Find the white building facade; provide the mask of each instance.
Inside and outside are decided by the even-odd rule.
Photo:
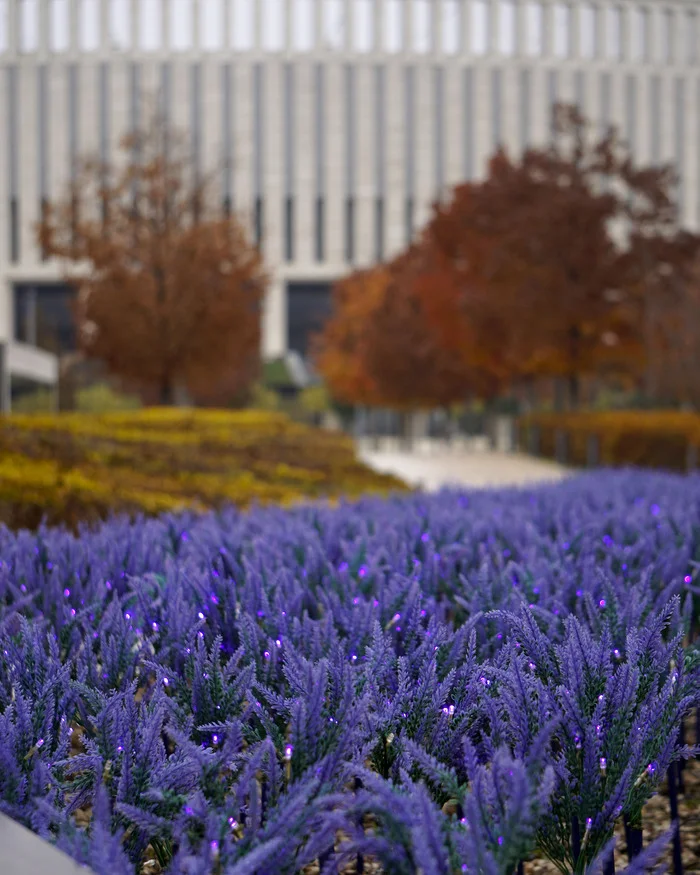
[[[526,145],[547,142],[553,102],[574,102],[601,128],[616,123],[639,162],[674,162],[680,172],[682,216],[686,226],[700,228],[700,0],[219,0],[0,0],[0,301],[0,341],[37,344],[37,300],[51,319],[52,300],[61,298],[59,266],[43,259],[32,232],[43,202],[63,195],[78,156],[95,153],[106,159],[115,154],[120,137],[142,119],[147,96],[158,94],[171,124],[188,131],[194,158],[204,171],[221,166],[221,207],[239,212],[260,242],[273,279],[264,312],[263,353],[271,358],[293,348],[304,352],[307,336],[327,310],[329,284],[352,269],[370,265],[401,250],[428,216],[434,199],[462,180],[479,177],[499,143],[516,155]]]

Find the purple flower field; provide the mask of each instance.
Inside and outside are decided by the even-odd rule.
[[[48,527],[36,533],[0,531],[0,809],[102,875],[166,872],[187,875],[363,871],[398,873],[510,875],[536,847],[565,872],[610,872],[611,837],[617,819],[639,828],[642,808],[675,761],[693,754],[678,741],[681,716],[700,704],[700,651],[691,644],[700,612],[700,477],[631,472],[594,472],[553,486],[365,500],[355,504],[113,521],[77,536]],[[629,874],[652,869],[661,850],[658,842],[630,861]]]

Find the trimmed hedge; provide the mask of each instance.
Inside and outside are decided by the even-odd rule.
[[[683,472],[696,467],[700,445],[700,414],[670,411],[607,411],[603,412],[537,413],[524,416],[518,420],[518,440],[521,448],[537,455],[559,460],[576,467],[587,467],[592,465],[615,466],[634,466]]]
[[[217,508],[229,503],[244,507],[254,502],[287,504],[306,498],[357,496],[370,492],[383,494],[407,488],[398,479],[374,472],[358,461],[352,441],[345,436],[314,429],[294,422],[280,414],[256,411],[239,412],[158,408],[116,413],[13,416],[0,419],[0,521],[12,527],[35,527],[45,518],[50,524],[62,523],[73,527],[81,522],[92,522],[117,512],[153,514],[187,508],[200,509]]]

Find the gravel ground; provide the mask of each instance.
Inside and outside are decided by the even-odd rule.
[[[700,873],[700,758],[688,762],[684,771],[685,793],[679,797],[679,812],[683,866],[685,875]],[[657,794],[648,802],[643,815],[643,830],[645,846],[652,840],[667,830],[670,825],[669,800],[665,782]],[[561,875],[553,863],[543,858],[534,858],[524,863],[524,875]],[[620,821],[616,834],[615,865],[616,871],[622,871],[627,864],[627,850],[623,825]],[[365,861],[364,872],[368,875],[381,875],[381,868],[373,861]],[[695,739],[694,718],[687,723],[687,738],[689,742]],[[665,858],[669,873],[673,873],[671,845]],[[316,865],[304,869],[304,875],[318,875],[320,868]],[[352,865],[344,869],[342,875],[356,875],[356,867]]]
[[[688,762],[684,772],[685,794],[679,797],[679,812],[682,854],[684,873],[700,873],[700,759]],[[668,829],[670,825],[669,800],[665,783],[659,793],[650,800],[644,810],[643,819],[643,832],[645,845]],[[525,875],[559,875],[557,868],[547,859],[535,859],[525,864]],[[623,870],[627,863],[625,835],[622,822],[616,831],[617,841],[615,852],[616,871]],[[665,857],[669,873],[673,872],[671,846]]]

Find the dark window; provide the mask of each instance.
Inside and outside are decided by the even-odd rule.
[[[405,217],[406,227],[406,242],[408,245],[412,241],[414,232],[414,203],[413,198],[407,198],[405,207],[406,211]]]
[[[315,256],[317,261],[323,261],[325,256],[325,214],[324,209],[325,205],[323,197],[317,197],[316,202],[315,231]]]
[[[263,198],[259,196],[255,198],[254,215],[254,225],[255,245],[261,249],[263,244]]]
[[[346,234],[345,247],[345,256],[347,262],[352,263],[354,259],[354,230],[355,206],[353,197],[348,197],[346,201],[346,215],[345,230]]]
[[[584,73],[581,71],[577,71],[575,75],[575,101],[580,111],[585,115],[586,106],[585,91],[585,84]]]
[[[170,66],[167,62],[162,64],[160,71],[159,111],[163,124],[167,125],[170,121],[171,93],[171,75]]]
[[[47,151],[49,139],[48,134],[48,102],[47,69],[46,65],[42,65],[38,71],[38,121],[37,128],[38,150],[38,169],[39,191],[42,196],[48,191],[48,172]]]
[[[137,131],[139,127],[140,117],[140,68],[138,64],[132,63],[129,70],[130,84],[130,123],[132,131]]]
[[[253,71],[253,190],[258,197],[263,190],[264,164],[264,127],[263,123],[264,101],[264,67],[260,64],[256,64]]]
[[[555,112],[558,101],[558,82],[556,70],[550,70],[548,74],[548,93],[550,116],[550,130],[551,136],[555,136],[556,132],[556,125]]]
[[[636,78],[632,75],[628,75],[626,83],[626,134],[628,143],[633,156],[636,151],[636,129],[637,125],[636,116],[637,92],[636,87]]]
[[[109,144],[110,128],[109,123],[110,111],[109,66],[105,63],[101,63],[99,70],[99,92],[100,96],[99,105],[99,138],[100,158],[103,163],[107,162],[109,154]]]
[[[353,194],[355,190],[356,152],[356,124],[355,101],[355,69],[350,65],[345,66],[345,114],[346,162],[346,189],[349,195]]]
[[[375,203],[375,260],[380,263],[384,258],[384,198],[378,197]]]
[[[20,247],[19,230],[19,209],[17,197],[10,198],[10,258],[12,263],[19,262],[19,251]]]
[[[676,190],[677,194],[678,208],[681,214],[684,208],[684,197],[685,151],[685,82],[682,78],[677,78],[675,84],[675,128],[676,158],[675,163],[678,176]]]
[[[528,69],[521,70],[520,87],[520,115],[519,119],[520,131],[520,147],[524,150],[528,147],[530,139],[530,113],[531,91],[531,75]]]
[[[40,215],[42,222],[44,221],[47,216],[48,212],[48,201],[46,197],[42,197],[40,201]],[[42,261],[48,260],[48,254],[46,248],[42,243],[41,250],[41,257]]]
[[[612,87],[611,76],[609,73],[602,73],[600,83],[600,96],[601,118],[601,125],[603,134],[606,134],[612,122],[611,113],[611,91]]]
[[[288,262],[293,261],[294,257],[294,201],[292,196],[288,196],[285,200],[285,257]]]
[[[434,106],[435,116],[434,120],[435,130],[434,140],[435,152],[435,186],[438,197],[442,195],[444,184],[444,84],[443,69],[439,67],[434,70],[435,108]]]
[[[324,68],[322,64],[317,64],[315,70],[315,94],[316,124],[315,137],[316,141],[315,168],[316,193],[320,197],[325,193],[325,181],[324,177],[326,164],[325,153],[325,134],[326,130],[325,117],[325,85]]]
[[[31,327],[31,296],[28,294],[18,294],[18,290],[15,290],[14,299],[14,339],[19,342],[30,343]]]
[[[191,141],[192,159],[195,178],[199,179],[201,167],[201,69],[199,64],[195,63],[191,69],[190,93],[191,105],[190,109],[191,125]]]
[[[494,151],[498,149],[502,144],[502,71],[495,68],[492,72],[492,145]]]
[[[651,127],[651,159],[652,163],[659,163],[661,159],[661,125],[657,122],[661,116],[661,80],[659,76],[653,76],[651,80],[651,92],[650,96],[651,106],[651,112],[649,116]]]
[[[77,170],[78,152],[79,148],[78,137],[79,120],[78,115],[79,111],[78,74],[78,69],[75,64],[71,64],[68,69],[68,130],[69,152],[71,178],[75,177]]]
[[[306,357],[310,349],[310,343],[312,335],[320,331],[331,312],[331,285],[327,283],[289,283],[287,287],[288,335],[288,348]]]
[[[30,343],[34,340],[38,347],[57,354],[67,353],[76,350],[76,334],[72,306],[75,295],[74,290],[69,286],[62,284],[31,285],[25,284],[18,284],[14,286],[15,338],[20,341]]]
[[[225,64],[222,68],[222,141],[224,173],[223,185],[230,198],[232,190],[233,141],[232,134],[233,117],[232,100],[232,69],[230,64]]]
[[[77,194],[72,194],[71,199],[71,242],[74,247],[77,244],[79,216],[79,202]]]
[[[473,70],[466,68],[463,74],[463,140],[464,174],[466,179],[472,179],[474,172],[474,154],[475,150],[474,137],[474,91]]]
[[[103,196],[101,199],[101,217],[103,229],[106,229],[109,219],[109,202],[107,197]]]
[[[374,146],[375,156],[375,169],[376,189],[378,193],[383,194],[385,190],[385,120],[386,116],[385,109],[385,72],[383,66],[379,65],[375,68],[375,142]]]
[[[404,95],[405,101],[404,110],[405,140],[404,144],[405,152],[405,190],[410,193],[414,192],[415,176],[415,136],[414,87],[415,81],[414,70],[411,66],[404,70]]]
[[[295,152],[294,145],[294,99],[295,95],[294,82],[294,69],[291,64],[286,64],[284,76],[284,91],[283,114],[284,135],[283,139],[284,147],[284,180],[285,192],[288,196],[294,191]]]

